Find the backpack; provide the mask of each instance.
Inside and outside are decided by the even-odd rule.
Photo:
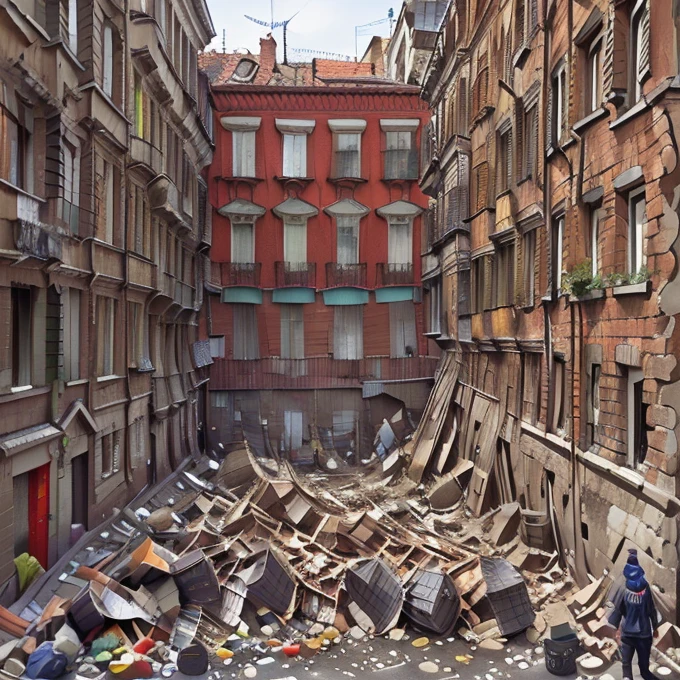
[[[46,680],[53,680],[65,673],[68,663],[66,655],[53,649],[53,642],[44,642],[30,655],[27,663],[25,672],[26,676],[32,680],[39,678]]]

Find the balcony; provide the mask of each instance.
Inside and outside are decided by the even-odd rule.
[[[226,263],[221,263],[221,285],[225,287],[234,286],[243,286],[260,287],[261,263],[240,263],[228,262]]]
[[[363,382],[369,380],[390,380],[394,381],[432,378],[438,363],[438,357],[391,358],[387,357],[372,357],[355,360],[336,360],[330,357],[317,357],[301,359],[282,359],[274,357],[260,359],[248,360],[216,359],[211,369],[211,387],[218,390],[225,389],[233,390],[250,389],[325,389],[335,387],[360,387]]]
[[[175,302],[184,308],[194,308],[195,304],[195,291],[194,287],[176,280],[175,285],[174,298]]]
[[[414,276],[413,265],[410,263],[378,263],[376,266],[376,287],[397,286],[406,286],[414,284]]]
[[[389,149],[384,151],[384,180],[418,180],[418,155],[416,149]]]
[[[347,287],[352,287],[367,288],[367,263],[344,264],[336,263],[326,263],[326,285],[328,288]]]
[[[146,259],[139,256],[132,252],[128,251],[127,256],[127,260],[128,282],[134,286],[145,289],[150,289],[154,287],[154,279],[155,265]]]
[[[163,173],[163,155],[161,151],[149,142],[137,136],[132,136],[130,140],[130,154],[133,163],[138,164],[144,167],[150,175],[155,176]]]
[[[316,288],[316,264],[311,262],[275,262],[275,279],[277,288],[290,287],[301,287]]]
[[[167,175],[162,175],[148,184],[148,191],[150,206],[153,213],[173,225],[180,224],[184,224],[180,209],[179,193],[177,187]]]

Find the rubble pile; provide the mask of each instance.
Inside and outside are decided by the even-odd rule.
[[[526,584],[515,567],[503,557],[481,557],[453,535],[438,535],[431,518],[391,500],[384,509],[366,498],[364,509],[350,509],[324,485],[310,493],[288,464],[254,458],[246,448],[229,453],[222,465],[206,462],[192,473],[182,472],[143,506],[123,511],[96,539],[74,557],[47,596],[45,587],[18,616],[4,609],[0,613],[0,629],[13,636],[0,650],[0,669],[4,676],[55,679],[73,667],[82,678],[95,678],[106,671],[125,680],[157,676],[169,677],[178,670],[187,675],[203,675],[211,664],[231,664],[233,657],[247,651],[257,659],[246,677],[253,677],[257,666],[292,657],[311,660],[317,653],[386,633],[393,639],[408,639],[404,625],[422,631],[422,647],[429,645],[427,634],[449,636],[455,629],[480,645],[494,641],[502,648],[507,637],[528,628],[535,619]]]

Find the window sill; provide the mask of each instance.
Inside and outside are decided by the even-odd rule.
[[[12,387],[11,386],[10,391],[12,394],[16,394],[28,391],[33,389],[33,386],[29,384],[29,385],[18,386]]]
[[[609,124],[610,129],[613,130],[625,124],[643,112],[647,110],[650,106],[646,100],[643,97],[624,113]]]
[[[579,136],[584,130],[597,121],[609,116],[609,112],[607,108],[600,107],[577,122],[571,127]]]
[[[36,201],[44,204],[47,203],[47,200],[43,198],[33,194],[8,181],[4,179],[0,178],[0,185],[10,189],[15,192]]]
[[[68,381],[64,384],[68,387],[78,386],[83,385],[88,383],[90,381],[87,379],[74,379],[76,380]]]
[[[569,302],[584,302],[603,299],[605,296],[605,291],[602,289],[596,289],[587,292],[580,296],[569,295]]]
[[[565,450],[570,451],[571,447],[570,442],[553,433],[544,431],[533,425],[531,425],[525,421],[521,421],[521,429],[533,435],[544,439]]]
[[[431,338],[437,338],[441,336],[443,332],[439,331],[429,331],[424,333],[425,336]]]
[[[612,289],[613,296],[616,297],[630,295],[642,294],[646,295],[651,292],[652,282],[650,280],[641,283],[617,286]]]
[[[105,376],[101,376],[96,378],[96,382],[99,383],[104,383],[122,379],[123,377],[124,376],[112,375],[109,375]]]

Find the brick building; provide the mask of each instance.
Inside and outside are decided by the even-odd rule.
[[[212,418],[222,442],[244,435],[256,447],[288,452],[293,459],[311,456],[309,439],[327,432],[332,447],[369,449],[376,425],[382,422],[381,398],[404,404],[416,417],[424,406],[437,360],[423,335],[419,256],[421,215],[428,201],[417,186],[419,132],[430,115],[417,89],[374,78],[371,63],[312,61],[313,85],[294,87],[292,67],[270,63],[276,43],[266,38],[253,75],[274,73],[269,84],[239,83],[246,68],[238,64],[221,81],[212,88],[216,114],[216,151],[209,177],[215,241],[212,251],[212,279],[215,295],[210,295],[210,330],[214,361],[211,377]],[[376,397],[372,413],[361,396]]]
[[[446,474],[462,458],[475,462],[468,502],[479,513],[502,502],[519,501],[522,511],[521,535],[529,546],[557,552],[583,585],[606,570],[619,570],[630,547],[636,547],[666,617],[676,621],[678,481],[678,446],[680,403],[677,315],[680,311],[678,271],[678,156],[676,123],[680,122],[677,3],[655,0],[574,2],[570,0],[514,0],[508,3],[454,0],[445,17],[425,77],[424,92],[432,107],[432,125],[424,138],[421,186],[431,197],[422,276],[433,302],[427,328],[454,357],[437,388],[450,403],[437,447],[410,469],[415,480],[428,468]],[[453,454],[445,459],[435,453],[453,440]],[[456,381],[449,394],[442,387]]]
[[[215,35],[204,0],[199,0],[60,2],[23,0],[0,8],[2,42],[0,46],[0,420],[0,582],[12,574],[15,555],[28,551],[48,567],[70,547],[73,524],[92,529],[105,517],[197,449],[196,428],[210,360],[206,345],[196,344],[210,226],[206,185],[199,175],[212,158],[208,84],[197,71],[197,53]]]

